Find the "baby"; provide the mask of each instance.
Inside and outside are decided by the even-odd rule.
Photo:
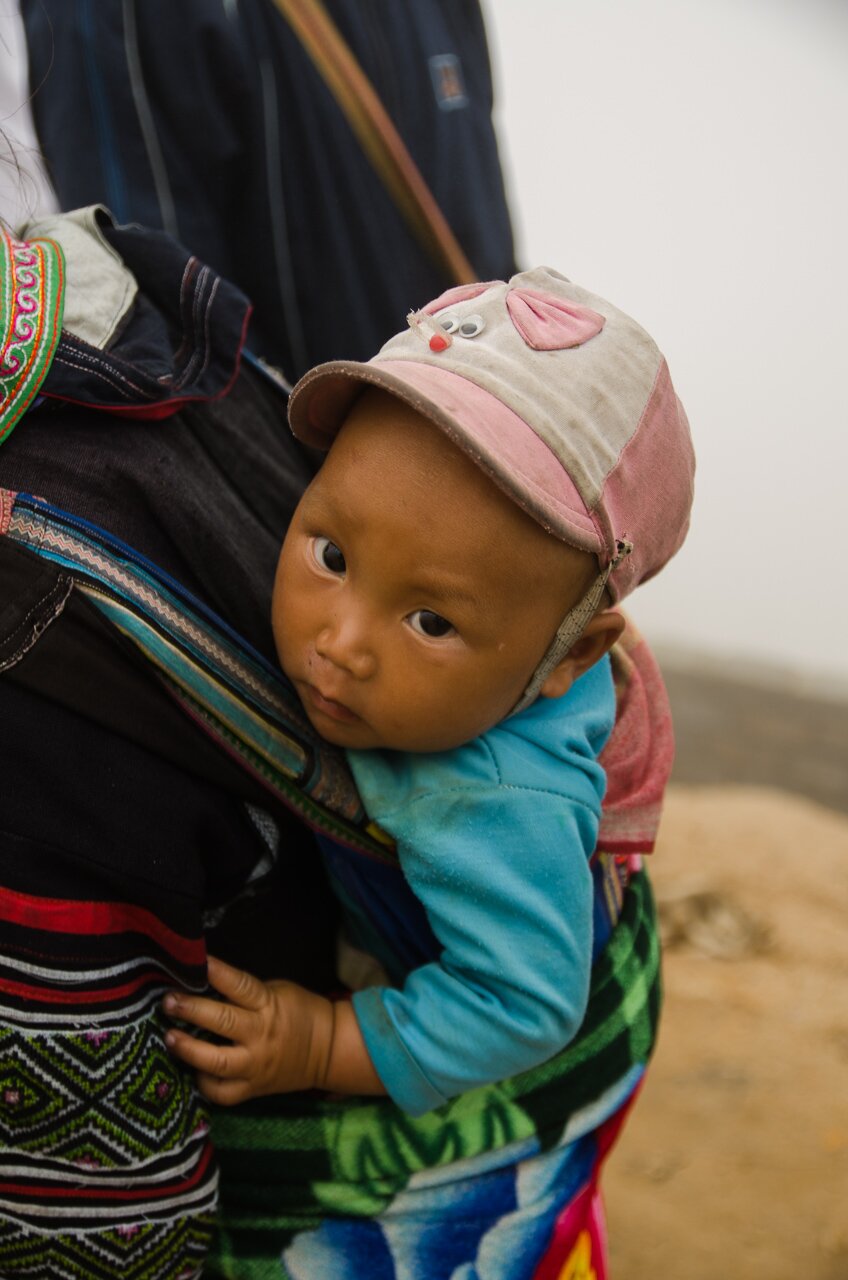
[[[410,1114],[421,1114],[469,1088],[515,1074],[551,1057],[574,1036],[584,1014],[594,951],[592,858],[606,783],[599,757],[613,729],[617,709],[608,654],[625,622],[611,606],[661,568],[680,546],[688,526],[694,463],[686,420],[657,347],[640,327],[614,307],[545,268],[510,280],[455,288],[409,318],[409,327],[368,363],[338,362],[317,367],[295,387],[290,404],[291,427],[302,441],[330,452],[298,507],[281,553],[274,591],[273,622],[280,661],[319,734],[345,749],[368,814],[393,837],[406,881],[426,912],[435,952],[396,986],[374,985],[336,1003],[285,981],[266,983],[210,959],[209,978],[226,1003],[175,993],[165,999],[167,1012],[231,1042],[211,1045],[175,1028],[166,1036],[173,1052],[198,1069],[201,1090],[225,1105],[263,1094],[315,1087],[343,1093],[388,1094]]]

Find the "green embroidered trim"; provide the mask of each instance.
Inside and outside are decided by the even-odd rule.
[[[32,404],[50,368],[61,333],[65,282],[64,257],[58,244],[50,240],[16,241],[0,227],[0,445],[5,440]]]

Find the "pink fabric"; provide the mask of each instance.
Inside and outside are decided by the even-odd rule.
[[[564,301],[537,291],[517,288],[509,291],[506,296],[506,306],[516,328],[530,347],[536,350],[563,350],[578,346],[596,336],[603,328],[606,322],[602,315],[578,304]]]
[[[544,526],[582,548],[602,555],[605,546],[577,488],[555,454],[514,411],[485,389],[449,370],[408,360],[398,361],[383,360],[368,368],[385,376],[376,380],[416,408],[426,401],[425,414],[436,420],[448,436],[469,455],[520,505]],[[401,380],[395,385],[386,381],[385,375]],[[419,393],[420,400],[409,394],[410,388]]]
[[[636,430],[606,480],[598,509],[604,515],[615,538],[634,540],[634,549],[611,574],[608,585],[614,600],[620,599],[657,571],[651,567],[663,565],[679,548],[686,536],[693,493],[694,457],[685,414],[672,386],[667,365],[663,359],[660,364],[654,386]]]
[[[431,315],[450,306],[476,298],[492,287],[503,283],[499,281],[480,282],[457,286],[449,289],[421,309],[424,314]]]
[[[614,730],[600,756],[607,778],[607,789],[603,806],[597,846],[599,852],[630,856],[653,851],[661,810],[662,800],[672,767],[674,752],[673,727],[668,697],[658,665],[648,646],[629,618],[624,633],[611,652],[617,706]]]

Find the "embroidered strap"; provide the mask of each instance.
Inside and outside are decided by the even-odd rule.
[[[0,445],[4,441],[33,402],[50,368],[62,328],[65,277],[63,253],[57,243],[48,239],[23,242],[15,240],[0,227]]]
[[[276,6],[299,40],[335,99],[364,152],[414,234],[431,256],[457,285],[477,280],[477,274],[461,248],[438,204],[407,149],[370,81],[320,0],[273,0]]]
[[[392,844],[366,816],[342,754],[322,741],[313,730],[294,693],[277,670],[218,617],[155,565],[98,527],[31,496],[0,490],[6,536],[71,572],[77,589],[139,648],[171,695],[196,724],[245,769],[312,827],[365,854],[389,862],[396,861]]]

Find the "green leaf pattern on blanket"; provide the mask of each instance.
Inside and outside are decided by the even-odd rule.
[[[314,1197],[328,1212],[359,1216],[378,1214],[407,1184],[412,1175],[503,1148],[534,1137],[534,1124],[523,1109],[510,1100],[505,1089],[495,1084],[464,1094],[437,1112],[413,1119],[398,1109],[365,1106],[325,1119],[325,1134],[335,1177],[311,1184]]]

